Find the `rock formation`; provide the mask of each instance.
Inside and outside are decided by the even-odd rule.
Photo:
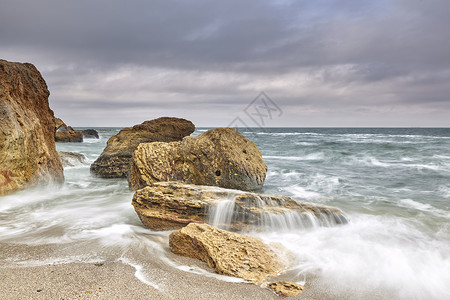
[[[286,281],[280,281],[278,282],[273,282],[268,284],[267,287],[272,290],[278,295],[287,297],[288,296],[292,296],[297,295],[303,291],[304,287],[301,285],[297,283]]]
[[[77,131],[72,128],[71,126],[67,126],[61,119],[57,118],[55,118],[55,141],[58,142],[83,142],[83,136],[81,131]]]
[[[82,130],[83,139],[84,138],[90,138],[99,139],[99,136],[97,131],[93,129],[85,129],[87,130]]]
[[[339,209],[325,206],[307,203],[301,203],[285,196],[266,195],[208,186],[199,186],[183,184],[179,182],[157,182],[135,192],[132,202],[136,212],[144,225],[153,230],[170,230],[180,228],[190,223],[208,223],[228,230],[239,231],[261,230],[278,228],[279,229],[295,229],[314,226],[328,226],[347,223],[347,219]]]
[[[62,163],[63,167],[70,167],[75,166],[84,165],[88,164],[87,158],[83,154],[71,152],[68,152],[58,151],[58,154]]]
[[[196,137],[186,137],[181,142],[165,143],[147,143],[139,145],[135,152],[131,163],[129,180],[131,188],[135,190],[148,185],[153,182],[163,181],[180,180],[186,183],[201,185],[209,185],[250,191],[261,188],[265,179],[267,168],[258,147],[233,128],[217,128],[208,131]]]
[[[0,195],[7,194],[31,184],[43,181],[64,181],[63,169],[55,148],[54,133],[55,127],[53,111],[49,107],[48,99],[49,93],[47,86],[39,71],[31,64],[14,63],[0,60]]]
[[[163,117],[150,121],[146,121],[141,124],[131,127],[122,129],[119,133],[111,137],[108,141],[106,147],[100,156],[91,166],[91,172],[101,177],[109,178],[122,177],[127,177],[130,169],[130,161],[135,150],[141,143],[160,142],[169,142],[178,141],[194,132],[195,126],[188,120],[177,118]]]
[[[193,258],[206,262],[208,266],[216,270],[219,274],[243,278],[245,280],[259,285],[265,283],[271,277],[276,276],[287,268],[269,247],[260,240],[256,238],[222,230],[210,225],[192,223],[187,226],[179,230],[172,233],[169,238],[169,244],[172,251],[176,254]]]

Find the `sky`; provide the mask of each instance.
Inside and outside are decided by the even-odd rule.
[[[0,59],[32,63],[41,71],[50,91],[50,105],[56,115],[72,126],[129,126],[162,116],[174,116],[189,119],[198,127],[238,126],[341,127],[450,127],[450,0],[299,0],[247,1],[99,0],[0,0]]]

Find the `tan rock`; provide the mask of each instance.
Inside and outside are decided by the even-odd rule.
[[[72,128],[71,126],[67,126],[61,119],[57,118],[55,118],[55,141],[58,142],[83,142],[83,135],[81,131],[77,131]]]
[[[253,193],[215,187],[189,185],[178,182],[157,182],[135,192],[132,202],[136,212],[143,223],[149,228],[155,230],[168,230],[180,228],[192,222],[197,223],[208,223],[221,228],[236,231],[245,231],[271,229],[277,228],[282,229],[294,229],[312,226],[326,226],[347,223],[347,219],[339,209],[331,207],[296,201],[288,197]]]
[[[131,127],[122,129],[119,133],[111,137],[108,141],[106,147],[100,156],[91,166],[91,172],[96,175],[107,178],[122,177],[127,177],[130,169],[130,161],[133,154],[136,149],[141,143],[159,142],[169,142],[178,141],[194,132],[195,126],[189,121],[184,119],[167,117],[163,117],[150,121],[146,121],[141,124]]]
[[[242,190],[255,190],[261,188],[265,179],[267,168],[256,145],[233,128],[217,128],[208,131],[196,137],[186,137],[181,142],[168,145],[161,143],[151,143],[141,144],[135,152],[131,164],[129,182],[132,189],[136,190],[157,181],[180,180],[186,183],[201,185],[209,185]]]
[[[60,182],[64,179],[62,166],[55,148],[54,133],[55,127],[53,111],[49,107],[48,99],[49,93],[46,83],[37,69],[31,64],[14,63],[0,60],[0,189],[0,195],[8,194],[26,186],[40,182],[56,181]]]
[[[219,229],[211,225],[191,223],[185,227],[172,233],[169,238],[169,244],[172,251],[176,254],[193,258],[198,259],[205,262],[219,274],[243,278],[245,280],[259,285],[268,281],[269,278],[278,275],[286,269],[286,266],[282,264],[277,256],[270,248],[259,239],[252,237]]]
[[[277,295],[282,296],[292,296],[300,294],[303,290],[305,288],[301,285],[297,283],[286,281],[281,281],[277,282],[273,282],[268,284],[267,287],[275,292]]]

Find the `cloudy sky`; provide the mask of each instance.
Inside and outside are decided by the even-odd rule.
[[[450,0],[307,0],[240,1],[104,0],[0,0],[0,57],[10,61],[31,62],[42,72],[51,93],[50,104],[57,115],[73,126],[128,126],[161,116],[177,116],[189,119],[199,126],[226,126],[237,118],[251,127],[257,118],[251,119],[245,112],[249,105],[266,115],[264,126],[332,127],[343,126],[450,127]],[[253,101],[262,91],[268,96],[265,104],[279,109],[270,111]]]

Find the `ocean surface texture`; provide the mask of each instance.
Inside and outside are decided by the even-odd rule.
[[[351,293],[360,297],[381,294],[380,298],[393,299],[450,299],[450,129],[361,129],[266,128],[241,130],[245,136],[255,142],[261,151],[268,167],[263,193],[288,195],[296,200],[335,206],[344,211],[350,223],[343,225],[320,225],[273,226],[265,231],[249,233],[270,242],[275,241],[283,244],[298,256],[289,274],[291,280],[306,283],[311,279],[332,290]],[[72,262],[96,262],[108,259],[119,260],[135,267],[140,280],[159,289],[170,288],[164,286],[164,276],[146,269],[146,259],[157,260],[174,268],[229,280],[225,276],[214,275],[197,267],[180,265],[167,258],[169,232],[154,232],[143,227],[131,206],[132,193],[126,180],[96,178],[90,175],[89,166],[103,150],[109,137],[118,132],[118,129],[99,129],[100,139],[86,139],[84,143],[57,144],[58,150],[83,153],[88,162],[65,168],[66,183],[61,186],[38,187],[0,198],[0,243],[22,248],[23,252],[0,253],[0,266],[35,265]],[[41,252],[37,250],[42,246],[57,250]],[[205,128],[196,130],[195,135],[205,132]]]

